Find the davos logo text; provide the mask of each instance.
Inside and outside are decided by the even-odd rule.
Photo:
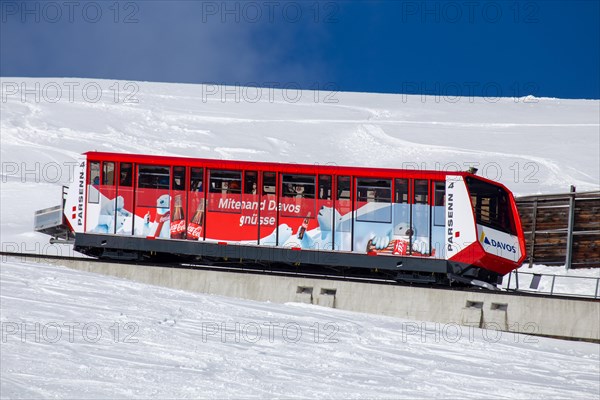
[[[498,248],[502,250],[507,251],[512,253],[516,253],[516,249],[514,245],[510,245],[510,244],[493,239],[488,238],[485,234],[486,233],[482,232],[480,240],[480,242],[486,245],[487,245]]]

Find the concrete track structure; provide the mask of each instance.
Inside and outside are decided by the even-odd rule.
[[[299,302],[351,311],[397,317],[415,321],[425,321],[448,325],[449,330],[459,327],[485,328],[500,331],[600,342],[600,300],[512,294],[505,292],[453,290],[449,289],[347,281],[343,280],[271,275],[243,272],[218,271],[198,268],[181,268],[100,262],[96,260],[39,258],[24,258],[22,259],[65,266],[73,269],[114,276],[148,284],[195,292],[277,303]]]

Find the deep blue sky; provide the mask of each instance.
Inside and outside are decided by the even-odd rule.
[[[528,95],[570,98],[600,98],[600,1],[386,1],[244,1],[240,2],[162,1],[135,1],[127,2],[74,0],[70,5],[64,1],[1,1],[0,76],[77,77],[196,83],[219,83],[268,86],[289,86],[297,84],[304,88],[334,88],[344,91],[519,96]]]

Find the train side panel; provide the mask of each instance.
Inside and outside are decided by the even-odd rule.
[[[448,176],[446,179],[446,215],[445,228],[446,258],[451,259],[461,252],[467,250],[477,239],[477,234],[471,206],[470,196],[464,180],[461,176]]]
[[[64,210],[64,216],[70,227],[74,233],[83,233],[84,231],[86,214],[86,185],[87,177],[86,158],[80,158],[74,172],[74,178],[69,187],[65,201]]]
[[[364,268],[382,265],[389,269],[403,268],[402,272],[422,274],[446,273],[460,274],[469,270],[484,269],[501,275],[517,267],[525,256],[524,242],[513,196],[501,185],[470,174],[362,169],[340,171],[301,166],[282,165],[280,170],[272,166],[255,165],[247,166],[224,162],[215,167],[209,161],[128,155],[111,155],[105,158],[90,152],[92,156],[81,162],[65,203],[65,216],[76,233],[130,236],[137,241],[149,238],[180,240],[181,250],[225,243],[246,245],[255,254],[264,254],[264,247],[276,247],[275,251],[302,250],[330,251],[339,266],[354,257],[375,256]],[[166,250],[174,241],[148,241],[148,246]],[[189,247],[183,241],[203,242]],[[286,261],[287,256],[273,261]]]
[[[178,177],[175,166],[107,162],[92,160],[87,167],[87,187],[85,232],[171,239],[199,240],[292,248],[424,257],[443,259],[447,256],[444,234],[447,230],[446,221],[446,199],[444,182],[440,181],[441,191],[439,196],[433,180],[416,180],[413,188],[403,194],[398,181],[393,187],[389,178],[386,188],[367,188],[361,192],[360,180],[356,179],[344,194],[333,199],[331,177],[327,187],[320,187],[314,199],[278,193],[246,193],[242,188],[242,178],[225,175],[211,177],[211,171],[203,171],[186,176],[190,169],[183,170]],[[418,182],[422,182],[423,198],[419,200]],[[240,189],[232,191],[233,184],[238,182]],[[457,244],[469,235],[454,240]],[[392,200],[392,187],[397,191]],[[276,186],[283,191],[279,180]],[[323,188],[330,193],[324,195]]]

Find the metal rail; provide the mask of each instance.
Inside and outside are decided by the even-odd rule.
[[[507,284],[505,290],[519,293],[534,293],[552,296],[571,297],[587,298],[600,299],[600,278],[565,275],[548,274],[529,272],[521,272],[514,270],[509,273]],[[560,291],[560,287],[557,283],[557,278],[562,281],[573,279],[589,282],[589,292],[584,294],[578,293],[569,293]],[[523,276],[532,278],[528,282],[528,286],[520,286],[519,279],[523,280]],[[544,290],[539,287],[543,280],[547,287],[548,281],[551,288]],[[513,287],[510,286],[512,282]],[[514,280],[512,279],[514,275]]]

